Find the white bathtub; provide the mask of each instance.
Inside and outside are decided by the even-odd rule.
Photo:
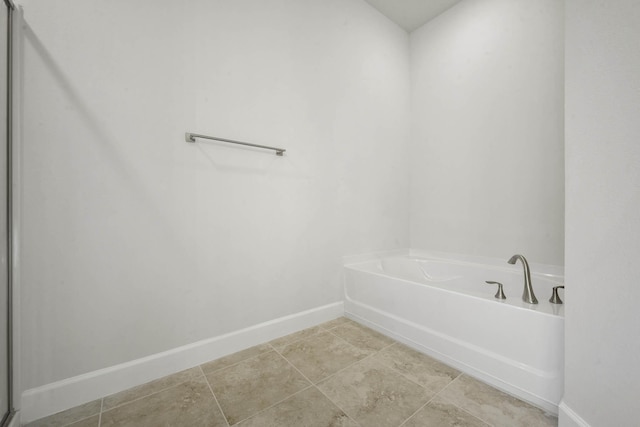
[[[533,288],[540,304],[532,305],[522,302],[524,283],[523,268],[519,261],[514,267],[503,260],[457,256],[411,251],[410,255],[394,255],[345,265],[345,309],[346,315],[511,394],[556,414],[563,391],[564,335],[564,305],[551,304],[549,300],[553,287],[564,283],[562,268],[530,265]],[[503,283],[507,300],[495,300],[496,286],[485,284],[486,279]]]

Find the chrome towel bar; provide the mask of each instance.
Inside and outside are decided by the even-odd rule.
[[[255,144],[233,140],[215,137],[192,133],[187,132],[185,135],[185,141],[190,143],[194,143],[196,142],[195,138],[199,138],[212,140],[230,143],[235,144],[266,149],[270,150],[274,150],[278,156],[282,156],[286,149],[274,147]]]

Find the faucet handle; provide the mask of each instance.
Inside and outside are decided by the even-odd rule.
[[[560,298],[558,294],[558,289],[563,289],[566,287],[563,285],[559,285],[561,286],[557,286],[553,287],[553,290],[552,295],[549,301],[554,304],[563,304],[563,302]]]
[[[495,298],[498,299],[502,299],[502,300],[506,299],[506,297],[503,291],[503,286],[501,283],[493,281],[485,281],[485,283],[490,284],[496,284],[498,285],[498,289],[495,295]]]

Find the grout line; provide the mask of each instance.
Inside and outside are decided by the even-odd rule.
[[[268,407],[261,410],[244,419],[238,421],[233,425],[236,425],[265,411],[272,408],[277,405],[302,392],[314,386],[313,382],[311,381],[297,368],[277,350],[275,348],[271,343],[265,343],[272,348],[272,351],[282,358],[302,376],[309,384],[308,386],[284,398]]]
[[[223,416],[228,427],[230,426],[228,419],[227,419],[226,415],[222,409],[220,404],[210,384],[208,379],[204,373],[204,372],[201,366],[199,366],[201,372],[208,387],[211,392],[215,402],[220,412]]]
[[[398,342],[394,340],[392,343],[375,352],[360,360],[355,362],[318,382],[323,382],[333,377],[343,371],[354,365],[370,358],[376,363],[391,370],[393,373],[398,375],[417,386],[426,391],[431,393],[426,387],[393,368],[384,363],[381,362],[374,358],[377,354],[392,346],[396,345]],[[423,408],[431,402],[437,395],[435,392],[428,400],[406,419],[402,422],[400,426],[404,425],[407,421]],[[339,407],[339,406],[325,394],[326,397]],[[452,383],[455,379],[451,381]],[[322,392],[323,391],[319,389]]]
[[[363,358],[358,360],[339,370],[332,374],[317,381],[315,384],[318,384],[327,380],[333,377],[356,364],[364,361],[368,359],[372,358],[380,352],[390,347],[396,343],[390,344],[379,350],[367,355]],[[342,338],[334,334],[333,335],[339,338],[351,346],[361,351],[361,350]]]
[[[339,324],[328,328],[322,325],[322,324],[307,328],[289,335],[285,335],[283,338],[290,335],[293,335],[306,330],[315,328],[319,328],[319,330],[313,334],[303,338],[297,339],[279,346],[283,350],[287,347],[293,344],[298,343],[319,335],[323,333],[330,333],[344,341],[353,346],[352,344],[330,331],[340,326],[347,325],[351,322],[350,319],[344,318],[348,320],[346,320]],[[269,344],[275,351],[280,351],[271,343],[281,338],[278,338],[265,344]]]
[[[316,383],[313,382],[305,375],[291,362],[287,358],[281,354],[274,348],[274,349],[278,354],[307,380],[311,383],[310,387],[314,387],[317,390],[334,405],[339,409],[352,421],[359,426],[361,425],[355,421],[346,411],[335,402],[331,399],[318,387]],[[359,361],[357,361],[352,364],[348,366],[351,366]],[[323,381],[323,379],[319,381]]]
[[[460,409],[468,414],[490,426],[494,426],[495,425],[486,420],[470,412],[464,408],[458,405],[450,399],[445,396],[439,395],[452,384],[460,379],[464,374],[462,371],[458,376],[446,386],[435,395],[456,407]],[[491,406],[495,408],[492,404]]]
[[[100,427],[101,423],[102,414],[104,405],[104,396],[101,400],[101,404],[99,416],[98,423],[98,427]]]
[[[494,427],[495,425],[474,414],[470,412],[464,408],[458,405],[452,401],[450,399],[443,396],[437,396],[441,399],[454,406],[462,411],[484,423],[490,427]],[[494,409],[496,407],[492,405],[491,405]]]
[[[204,376],[220,372],[221,371],[235,366],[246,361],[256,358],[267,353],[272,350],[266,350],[258,354],[248,357],[232,364],[224,367],[213,370],[208,372],[204,372],[203,365],[232,355],[237,353],[237,352],[223,357],[206,362],[197,366],[201,367],[200,368]],[[268,342],[260,344],[253,347],[259,347],[259,346],[268,345],[273,348]],[[243,349],[239,351],[244,351]],[[244,349],[247,350],[249,349]]]
[[[333,404],[345,414],[348,418],[359,426],[360,424],[353,419],[348,413],[321,390],[320,389],[317,384],[312,381],[304,374],[292,363],[277,350],[274,348],[275,352],[279,354],[283,359],[297,371],[308,381],[311,383],[311,387],[313,387],[317,390]],[[325,378],[319,380],[318,383],[336,374],[342,370],[341,370]],[[360,361],[359,359],[343,369],[346,369],[350,366],[352,366]]]
[[[292,367],[301,375],[302,375],[304,379],[308,381],[311,385],[314,385],[314,382],[312,381],[305,375],[294,365],[284,356],[276,349],[274,348],[276,347],[271,346],[276,353],[277,354],[281,357]]]
[[[234,424],[234,426],[239,424],[264,412],[280,404],[296,395],[301,393],[315,386],[312,385],[314,384],[310,384],[310,385],[284,398],[268,407],[261,410],[255,413],[248,417],[238,421]]]
[[[325,322],[322,324],[316,325],[288,335],[286,335],[283,337],[275,339],[267,343],[267,344],[271,345],[272,348],[276,349],[272,342],[285,337],[296,334],[303,331],[315,328],[319,328],[319,331],[306,337],[294,340],[283,345],[279,345],[283,350],[288,346],[298,342],[303,341],[318,335],[322,333],[329,332],[337,327],[342,326],[349,323],[354,321],[351,321],[345,317],[346,320],[341,323],[336,325],[329,328],[321,325],[329,322]]]
[[[97,413],[89,416],[78,419],[72,422],[67,424],[63,424],[62,427],[68,427],[76,423],[87,420],[96,416],[97,415],[99,415],[99,413]],[[45,417],[40,419],[32,421],[32,422],[26,425],[27,426],[34,422],[39,421],[48,417]]]
[[[401,427],[403,426],[412,418],[419,412],[427,406],[436,396],[436,394],[434,394],[430,399],[413,413],[398,426]]]
[[[459,375],[455,378],[448,384],[444,387],[438,392],[435,394],[438,396],[445,390],[451,386],[454,382],[458,381],[458,379],[464,374],[461,372],[460,371]],[[442,397],[441,395],[440,397]],[[448,400],[447,398],[446,400]]]
[[[431,390],[430,390],[425,386],[419,383],[405,374],[384,363],[380,361],[376,360],[376,362],[385,367],[392,370],[394,374],[396,374],[408,381],[420,387],[426,391],[434,394],[432,395],[434,396],[436,395],[440,392],[435,392]],[[452,379],[447,385],[447,387],[449,383],[453,381]]]
[[[332,378],[353,366],[368,359],[373,357],[376,353],[371,353],[373,354],[368,355],[361,359],[357,360],[354,362],[337,371],[332,374],[322,378],[315,383],[314,384],[316,385],[326,381]]]
[[[398,427],[401,427],[413,417],[421,410],[427,406],[430,403],[437,397],[438,397],[440,393],[448,387],[462,375],[462,371],[458,371],[458,375],[454,378],[439,391],[434,394],[429,400],[416,411]],[[401,375],[406,378],[417,384],[416,382],[407,377],[401,372],[390,366],[388,367]],[[427,388],[419,384],[422,387],[426,389]],[[383,365],[388,366],[384,362]],[[444,364],[448,367],[449,365]],[[453,405],[456,406],[458,405]]]
[[[99,411],[99,412],[90,415],[76,420],[62,426],[63,427],[67,427],[79,422],[89,419],[98,415],[100,421],[100,418],[102,407],[103,398],[101,398],[101,407]],[[54,414],[53,414],[49,416],[38,419],[33,421],[26,425],[29,425],[34,422],[43,420],[43,419],[51,417],[60,413],[61,412]],[[74,409],[75,407],[74,408],[70,408],[70,409]],[[78,405],[81,406],[83,405]],[[60,411],[63,412],[65,411]],[[99,423],[98,426],[99,427]]]
[[[357,425],[360,426],[360,423],[359,423],[345,410],[333,400],[322,390],[316,385],[313,386],[335,406],[339,409],[352,421]]]
[[[358,360],[339,370],[334,373],[323,378],[319,380],[315,383],[316,385],[329,379],[335,376],[358,363],[362,362],[368,359],[372,358],[377,354],[387,348],[395,344],[395,342],[383,348],[368,355],[363,358]],[[359,349],[347,341],[337,335],[333,334],[335,336],[339,338],[351,346],[359,350]]]
[[[356,323],[357,326],[347,324],[348,327],[358,330],[360,328],[365,328],[364,330],[360,330],[366,333],[369,329],[370,330],[375,333],[383,336],[390,339],[392,342],[378,350],[373,350],[373,354],[380,352],[394,345],[398,342],[392,338],[380,333],[365,326]],[[329,333],[350,345],[360,351],[364,351],[353,344],[346,339],[332,331],[340,326],[346,325],[344,323],[326,331]]]
[[[328,396],[317,386],[320,382],[324,382],[356,364],[364,361],[368,359],[372,359],[377,363],[387,368],[391,369],[392,372],[398,375],[425,390],[425,391],[432,392],[423,385],[408,377],[403,373],[390,366],[375,359],[374,356],[391,347],[399,343],[399,342],[391,338],[392,342],[378,350],[373,351],[373,352],[365,357],[326,377],[314,384],[319,391],[348,416],[351,420],[355,422],[351,416]],[[436,397],[437,393],[434,393],[425,404],[424,404],[406,419],[401,425],[405,424],[409,419],[427,405]],[[327,330],[329,333],[353,347],[361,351],[360,349],[332,331],[336,327],[344,325],[344,323],[333,328]],[[356,327],[349,325],[354,328]]]
[[[319,331],[316,332],[306,337],[297,339],[278,346],[283,349],[289,346],[300,342],[316,336],[322,333],[327,332],[327,330],[318,326],[315,326],[319,328]],[[266,343],[269,344],[275,351],[276,347],[270,342]],[[295,333],[294,334],[304,331],[305,329],[302,330]],[[306,328],[309,329],[315,328],[313,327],[311,328]],[[276,340],[271,340],[274,341]]]
[[[379,353],[399,343],[394,340],[392,343],[386,346],[375,352],[375,353]]]
[[[326,330],[325,333],[329,334],[348,344],[349,346],[354,348],[361,352],[362,352],[362,350],[352,344],[342,337],[341,337],[334,332],[333,331],[334,327],[332,330]]]
[[[451,380],[441,389],[435,392],[429,389],[425,386],[419,383],[408,375],[385,362],[380,360],[376,360],[377,362],[386,367],[387,367],[404,378],[413,383],[421,387],[430,392],[434,392],[434,397],[446,388],[462,374],[457,368],[458,374]],[[456,369],[439,361],[438,362],[444,365],[453,369]],[[396,343],[388,346],[384,349],[380,350],[380,352],[390,347]]]
[[[243,421],[271,408],[305,390],[311,387],[315,387],[315,383],[312,381],[285,357],[281,353],[271,342],[268,342],[260,345],[267,345],[272,349],[254,356],[247,358],[232,365],[204,374],[204,370],[202,369],[202,365],[199,366],[213,394],[207,375],[215,373],[232,367],[238,364],[265,354],[271,351],[273,351],[281,357],[302,376],[305,380],[309,382],[309,386],[293,394],[254,414],[249,417],[239,421],[233,425],[235,425]],[[349,345],[355,348],[352,344],[323,328],[321,327],[319,331],[307,337],[294,341],[283,346],[283,349],[292,344],[309,339],[323,333],[327,332],[345,342]],[[320,393],[326,397],[350,419],[355,422],[348,414],[320,390],[316,387]],[[377,352],[375,352],[370,355],[351,364],[343,369],[345,369],[360,361],[372,356]],[[322,381],[331,376],[319,380]],[[220,407],[220,405],[216,397],[216,401]],[[227,418],[223,411],[223,415]],[[228,419],[226,424],[229,424]]]
[[[445,400],[457,408],[483,423],[490,427],[494,427],[495,425],[483,419],[463,408],[450,401],[445,399],[441,397],[444,401]]]
[[[204,374],[201,374],[193,378],[189,378],[185,380],[167,387],[157,390],[152,392],[121,403],[106,410],[104,410],[104,398],[120,393],[125,392],[134,388],[142,386],[151,382],[161,380],[176,374],[178,373],[162,377],[157,379],[122,391],[122,392],[115,393],[104,397],[102,399],[101,413],[110,411],[117,408],[124,406],[142,399],[156,394],[173,388],[183,384],[189,381],[197,379]],[[195,367],[187,369],[188,370],[194,369],[200,367],[195,365]],[[201,373],[203,371],[200,369]]]
[[[361,352],[364,352],[347,341],[343,338],[339,336],[332,332],[332,330],[328,329],[321,328],[319,332],[309,336],[286,344],[280,349],[278,349],[270,343],[267,343],[277,352],[282,356],[281,351],[290,346],[291,345],[314,338],[317,338],[317,336],[323,334],[327,334],[331,335],[348,344],[349,346],[354,348]]]
[[[296,371],[300,372],[300,374],[308,380],[311,384],[316,385],[326,380],[356,364],[357,363],[372,357],[375,353],[370,354],[352,363],[337,371],[332,374],[322,378],[315,382],[311,381],[306,375],[302,373],[299,369],[277,350],[276,350],[274,346],[274,350],[292,366],[294,367]],[[359,350],[358,348],[349,342],[342,338],[329,331],[325,331],[328,333],[338,338],[348,344],[352,347]]]

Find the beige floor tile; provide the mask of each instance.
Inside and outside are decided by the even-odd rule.
[[[344,324],[331,329],[331,332],[350,343],[352,345],[369,354],[376,352],[394,343],[394,340],[379,333],[373,330],[360,325],[350,324]]]
[[[463,374],[442,391],[439,395],[447,400],[477,417],[495,426],[521,427],[542,426],[557,426],[557,418],[531,405],[470,377]]]
[[[294,342],[313,336],[322,331],[321,327],[317,326],[315,327],[309,328],[274,340],[269,342],[275,349],[279,351],[288,345]]]
[[[337,326],[344,324],[351,324],[356,323],[353,321],[345,317],[339,317],[339,318],[326,322],[320,325],[319,326],[324,329],[331,329]]]
[[[102,413],[101,427],[155,427],[159,426],[186,427],[198,426],[217,427],[226,427],[227,423],[215,402],[214,398],[204,378],[199,378],[182,383],[173,387],[123,405]]]
[[[104,398],[103,407],[103,411],[105,411],[140,398],[163,390],[179,384],[186,381],[203,376],[199,367],[195,367],[187,370],[182,371],[136,387],[131,388]]]
[[[299,393],[298,393],[281,403],[260,413],[238,425],[242,427],[358,427],[356,423],[349,419],[347,415],[329,400],[315,387],[311,387]]]
[[[206,376],[230,424],[234,424],[251,416],[285,399],[295,393],[309,386],[309,382],[282,357],[274,351],[270,351],[227,368],[207,375]]]
[[[65,427],[99,427],[99,425],[100,415],[95,415],[93,416],[85,419],[68,425]]]
[[[397,343],[373,356],[378,361],[390,367],[395,369],[435,394],[441,390],[459,375],[459,371],[444,364],[428,356],[401,344]]]
[[[232,354],[206,363],[200,366],[205,374],[211,373],[258,355],[273,350],[268,344],[262,344]]]
[[[90,417],[100,413],[102,401],[103,400],[100,399],[72,408],[27,424],[28,427],[54,427],[65,426]]]
[[[458,427],[489,427],[489,425],[452,404],[436,396],[431,402],[419,411],[406,422],[402,427],[441,427],[445,426]]]
[[[370,359],[366,359],[342,371],[318,385],[319,389],[348,414],[353,419],[362,426],[392,427],[400,424],[409,417],[430,399],[434,395],[422,387],[410,381],[390,368]]]
[[[280,353],[308,378],[315,383],[364,358],[367,354],[328,332],[323,332],[308,339],[296,342],[284,348]]]
[[[339,427],[391,427],[468,426],[472,427],[503,426],[558,426],[556,417],[485,384],[351,320],[341,317],[330,322],[209,362],[197,367],[77,407],[31,423],[29,427],[113,427],[198,426],[225,427],[239,423],[244,427],[332,426]]]

